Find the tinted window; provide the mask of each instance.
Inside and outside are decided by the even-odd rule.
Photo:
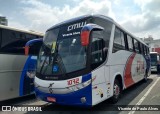
[[[133,47],[132,38],[128,35],[127,34],[128,46],[129,50],[132,51],[133,51]]]
[[[147,54],[149,54],[149,48],[147,46]]]
[[[2,40],[0,52],[2,53],[17,54],[24,54],[24,47],[27,41],[31,40],[32,39],[38,38],[38,36],[36,35],[32,35],[24,33],[11,30],[3,29],[2,32]]]
[[[140,52],[142,55],[142,47],[141,43],[139,43]]]
[[[146,55],[147,53],[147,48],[144,44],[144,49]]]
[[[93,69],[100,65],[106,58],[103,53],[103,50],[105,46],[104,45],[104,41],[102,36],[102,34],[103,36],[102,31],[93,31],[92,34],[92,50],[91,48],[92,51],[91,56],[92,54],[91,58],[92,56],[92,69]]]
[[[93,23],[94,23],[103,27],[104,27],[104,31],[106,32],[105,35],[104,40],[107,40],[105,39],[109,40],[111,33],[112,27],[112,23],[106,20],[96,17],[97,18],[93,18]]]
[[[1,42],[2,38],[1,40],[2,34],[1,36],[2,29],[0,29],[0,48],[1,46]]]
[[[34,55],[38,56],[40,49],[42,45],[42,42],[35,42],[37,43],[32,43],[34,44],[30,45],[29,52],[30,55]]]
[[[105,42],[105,47],[109,48],[107,47],[109,47],[109,42],[112,29],[112,25],[114,25],[112,23],[106,20],[96,17],[94,18],[93,19],[93,23],[94,23],[103,27],[104,28],[103,37],[103,38]]]
[[[103,45],[101,40],[103,39],[95,38],[92,40],[92,63],[99,63],[103,61],[103,55],[102,52],[103,54],[102,49]]]
[[[146,45],[146,54],[148,54],[148,47]]]
[[[38,59],[37,68],[37,72],[44,75],[43,77],[40,76],[41,78],[46,79],[69,79],[69,77],[71,77],[75,76],[75,72],[81,73],[82,72],[85,70],[87,63],[87,54],[88,48],[85,46],[83,46],[81,45],[80,34],[82,27],[91,20],[85,19],[82,20],[77,20],[76,22],[74,21],[70,23],[67,23],[58,27],[54,28],[48,30],[45,35],[43,41],[44,42],[39,54]],[[73,75],[70,75],[70,73],[73,73]],[[77,25],[79,26],[74,26]],[[45,63],[47,62],[48,64]]]
[[[146,46],[144,44],[144,54],[146,55],[147,54],[146,51]]]
[[[113,47],[113,52],[115,52],[119,50],[124,50],[125,48],[125,44],[123,31],[122,33],[117,27],[115,30],[114,40]]]
[[[138,41],[134,39],[134,47],[136,52],[139,53],[140,53],[139,44],[139,42]]]

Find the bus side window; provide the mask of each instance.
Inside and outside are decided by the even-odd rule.
[[[91,34],[92,38],[92,41],[91,46],[92,44],[91,49],[91,53],[92,57],[91,61],[92,65],[91,64],[92,69],[96,68],[98,66],[102,63],[103,63],[104,59],[105,61],[105,56],[103,50],[105,46],[105,43],[103,39],[103,35],[102,31],[92,31],[92,36]]]
[[[148,47],[146,45],[146,53],[148,56]]]
[[[147,55],[147,47],[145,45],[145,55]]]
[[[151,53],[150,52],[148,46],[147,49],[147,54]]]
[[[143,45],[139,42],[138,41],[139,45],[139,50],[141,54],[144,54],[144,50]]]
[[[150,52],[149,47],[148,49],[148,55]]]
[[[146,55],[146,52],[145,45],[143,45],[144,49],[144,55]]]
[[[132,40],[131,36],[127,35],[127,38],[129,51],[133,51],[133,38]]]
[[[116,27],[114,37],[113,48],[112,52],[114,53],[120,50],[125,50],[125,46],[124,33],[122,32],[117,28]]]
[[[139,44],[139,42],[138,41],[134,39],[134,45],[135,51],[136,53],[140,53]]]
[[[0,46],[1,48],[2,36],[2,29],[0,27]]]
[[[2,38],[1,49],[1,53],[16,54],[22,54],[23,56],[24,52],[24,48],[23,48],[26,42],[25,40],[21,39],[20,40],[19,34],[20,36],[19,32],[14,31],[5,29],[1,30],[3,31]]]

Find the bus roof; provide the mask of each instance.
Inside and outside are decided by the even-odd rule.
[[[22,32],[30,34],[37,35],[44,36],[44,34],[39,32],[31,31],[23,30],[11,27],[3,25],[0,25],[0,28],[11,30],[19,32]]]
[[[137,40],[146,46],[149,47],[149,46],[140,39],[137,37],[133,35],[122,27],[116,22],[111,18],[110,17],[98,14],[93,14],[95,15],[86,15],[74,18],[64,21],[53,26],[47,30],[47,31],[54,28],[55,27],[57,27],[61,25],[69,23],[75,21],[85,18],[93,17],[91,18],[97,17],[107,20],[114,24],[122,30],[128,34],[133,38]]]
[[[106,17],[108,21],[109,19],[112,23],[113,19],[112,18],[102,15],[83,15],[85,16],[81,16],[70,19],[59,23],[53,26],[47,30],[47,31],[54,28],[62,25],[65,24],[75,21],[80,20],[85,18],[94,17],[98,17],[102,18],[102,17],[106,19]]]

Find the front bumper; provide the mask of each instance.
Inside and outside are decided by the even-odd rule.
[[[86,87],[81,89],[74,92],[69,93],[65,94],[58,94],[46,93],[41,91],[37,88],[35,88],[35,92],[37,97],[43,100],[44,101],[49,102],[51,102],[47,100],[47,97],[55,98],[56,100],[56,102],[55,103],[63,105],[69,105],[84,106],[91,107],[92,105],[92,91],[91,84]],[[81,99],[84,98],[86,99],[86,102],[82,102]]]

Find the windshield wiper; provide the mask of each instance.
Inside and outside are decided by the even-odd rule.
[[[43,68],[47,58],[47,56],[45,56],[45,59],[40,70],[40,75],[41,73]]]
[[[48,50],[47,51],[46,46],[42,47],[44,48],[44,53],[46,53],[48,54],[44,54],[45,58],[43,62],[42,67],[40,69],[40,75],[42,71],[46,62],[48,56],[49,58],[49,63],[48,64],[52,63],[51,62],[51,58],[52,56],[49,48],[47,46]],[[49,53],[47,53],[48,51]]]

